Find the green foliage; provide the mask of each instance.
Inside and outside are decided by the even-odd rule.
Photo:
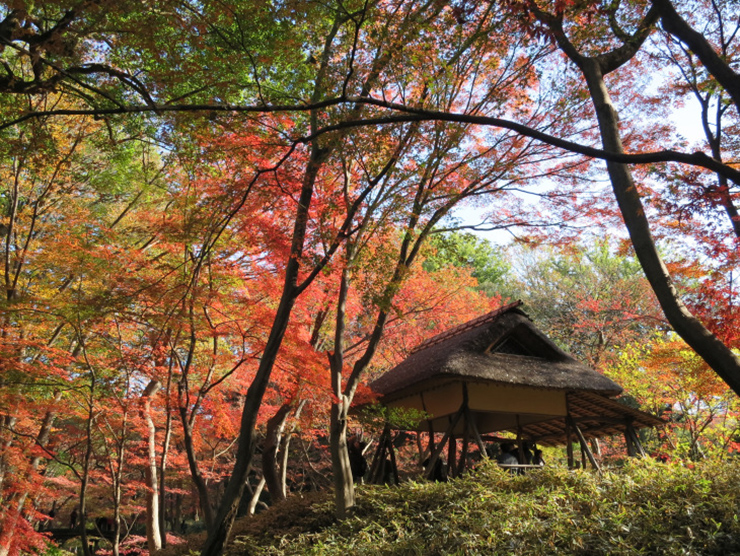
[[[428,244],[429,253],[423,264],[424,270],[433,272],[448,266],[473,269],[472,276],[476,278],[482,290],[490,294],[497,293],[510,271],[511,266],[499,249],[486,240],[478,237],[471,233],[457,232],[452,232],[444,234],[433,234],[430,238]]]
[[[509,253],[515,269],[501,294],[505,297],[524,300],[527,312],[542,331],[565,350],[581,360],[600,370],[619,353],[623,346],[631,342],[642,342],[663,328],[658,306],[638,263],[634,258],[617,253],[607,239],[587,244],[573,244],[563,248],[540,249],[514,248]]]
[[[250,522],[248,536],[239,536],[227,555],[266,554],[557,554],[727,554],[740,552],[740,524],[736,515],[740,497],[736,486],[740,476],[740,464],[733,462],[719,467],[703,463],[695,468],[635,460],[624,468],[599,474],[548,467],[524,476],[511,476],[492,464],[481,464],[474,473],[449,483],[408,483],[399,488],[367,486],[360,489],[355,515],[342,522],[332,521],[332,503],[314,500],[308,510],[306,501],[290,501],[276,509],[278,514],[265,513]],[[299,508],[291,513],[291,503]]]
[[[393,407],[388,407],[377,403],[364,406],[359,413],[359,417],[361,422],[379,430],[382,430],[386,424],[390,424],[392,428],[403,430],[415,427],[419,422],[428,418],[428,413],[413,408]]]

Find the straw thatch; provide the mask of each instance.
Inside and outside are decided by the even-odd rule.
[[[577,361],[541,333],[519,307],[522,302],[515,302],[432,338],[418,346],[407,359],[369,385],[373,391],[387,399],[402,397],[416,388],[425,388],[450,378],[484,381],[494,383],[574,391],[590,391],[612,396],[622,393],[622,388],[611,380]]]
[[[509,431],[545,445],[564,444],[569,436],[570,424],[578,422],[586,438],[627,432],[628,430],[661,425],[663,421],[644,412],[625,406],[612,398],[623,392],[620,386],[567,354],[540,332],[520,308],[521,302],[515,302],[438,335],[422,343],[400,364],[369,385],[379,395],[381,403],[391,407],[416,409],[425,412],[426,418],[408,427],[417,430],[449,431],[456,436],[466,436],[470,426],[465,419],[456,421],[452,418],[464,408],[480,434]]]

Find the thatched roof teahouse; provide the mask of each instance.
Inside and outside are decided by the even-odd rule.
[[[644,454],[635,429],[662,425],[663,421],[647,413],[628,407],[613,399],[622,393],[622,388],[611,380],[576,360],[539,331],[520,308],[521,302],[515,302],[435,336],[422,343],[401,363],[369,385],[379,395],[381,403],[389,407],[413,408],[424,412],[429,418],[416,424],[414,431],[446,432],[444,442],[449,438],[462,438],[465,450],[469,437],[483,448],[482,437],[492,433],[514,433],[518,439],[544,446],[570,445],[573,440],[580,442],[585,457],[597,466],[585,440],[615,434],[624,434],[630,455]]]

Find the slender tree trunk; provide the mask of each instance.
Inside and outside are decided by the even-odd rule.
[[[12,445],[13,440],[13,436],[10,432],[14,426],[16,421],[16,418],[10,415],[3,415],[0,419],[0,423],[2,426],[2,432],[5,437],[2,442],[2,453],[0,453],[0,493],[2,492],[2,488],[5,478],[7,472],[8,464],[6,460],[6,456],[7,452]]]
[[[202,511],[206,529],[210,532],[214,524],[214,518],[207,486],[206,482],[202,474],[196,457],[191,424],[187,417],[187,409],[182,407],[180,409],[183,428],[184,443],[185,447],[192,480],[198,494],[200,505]]]
[[[95,418],[93,408],[94,378],[90,396],[90,403],[86,429],[86,447],[83,459],[83,466],[81,476],[81,483],[79,495],[79,518],[80,522],[78,525],[83,553],[84,556],[92,556],[89,545],[86,527],[87,523],[87,489],[89,482],[89,474],[93,451],[92,440],[92,435],[93,423]]]
[[[254,515],[262,492],[266,484],[264,475],[259,481],[252,493],[249,504],[248,509],[248,515]]]
[[[263,476],[266,482],[268,490],[274,503],[286,499],[286,494],[282,487],[278,465],[278,450],[286,421],[292,407],[290,403],[284,403],[278,410],[273,417],[268,420],[267,425],[266,436],[263,448],[262,457]]]
[[[293,417],[293,423],[288,433],[284,434],[281,440],[280,447],[280,481],[282,491],[287,494],[287,474],[289,455],[289,450],[292,437],[303,409],[308,401],[304,399],[299,404]]]
[[[127,411],[124,415],[123,425],[121,433],[116,464],[116,470],[111,463],[111,476],[113,488],[114,514],[114,533],[112,550],[114,556],[119,556],[120,549],[121,527],[120,529],[122,493],[122,484],[124,475],[125,459],[125,448],[127,433],[128,414]]]
[[[167,547],[166,536],[166,517],[165,513],[166,503],[166,479],[167,457],[171,438],[172,420],[171,409],[168,402],[167,407],[167,414],[164,433],[164,438],[162,446],[162,454],[160,460],[158,472],[159,484],[160,509],[159,516],[159,525],[161,536],[162,548]],[[179,523],[179,519],[174,522]]]
[[[255,376],[247,392],[242,415],[234,469],[228,483],[216,517],[214,529],[210,530],[201,554],[203,556],[217,556],[221,554],[235,520],[244,490],[251,460],[255,447],[255,430],[258,413],[280,348],[283,340],[296,299],[300,292],[297,286],[301,260],[303,252],[310,206],[318,173],[328,153],[314,144],[311,153],[304,177],[296,213],[290,254],[286,266],[283,290],[270,333]]]
[[[619,163],[607,162],[607,167],[614,193],[638,259],[667,319],[674,329],[715,371],[736,393],[740,396],[740,359],[696,318],[690,312],[681,300],[668,271],[659,254],[651,232],[642,201],[628,166]],[[599,64],[591,59],[584,59],[579,65],[586,79],[596,112],[604,149],[611,152],[624,153],[618,126],[618,115],[609,97]]]
[[[162,536],[160,528],[159,486],[157,476],[156,445],[156,428],[151,415],[151,401],[161,386],[160,382],[156,380],[151,380],[142,395],[142,407],[140,412],[147,428],[147,462],[145,476],[145,480],[147,488],[146,495],[146,526],[147,542],[150,553],[154,553],[162,548]]]
[[[347,446],[347,412],[349,401],[347,397],[340,393],[340,401],[332,403],[331,409],[330,442],[335,500],[337,517],[342,520],[349,515],[356,502],[354,486]]]
[[[334,353],[329,356],[333,399],[331,406],[330,421],[330,446],[335,499],[336,514],[339,519],[344,519],[355,504],[355,492],[348,451],[346,434],[348,413],[351,400],[342,390],[342,372],[344,364],[343,356],[346,309],[346,303],[349,287],[349,270],[345,264],[342,274],[337,304],[334,346]],[[347,261],[351,260],[352,256],[351,246],[347,245]]]

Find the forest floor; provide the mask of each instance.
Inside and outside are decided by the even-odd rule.
[[[619,469],[599,473],[551,467],[515,477],[493,465],[483,464],[462,478],[445,483],[404,483],[400,487],[366,486],[358,487],[358,504],[352,517],[341,521],[334,520],[331,492],[296,495],[256,516],[238,521],[226,556],[294,554],[339,555],[361,554],[436,555],[504,554],[508,555],[581,554],[626,555],[641,554],[690,555],[740,555],[740,461],[708,462],[694,465],[662,464],[647,460],[633,462]],[[191,537],[187,546],[174,547],[166,552],[168,556],[196,551],[202,539]]]

